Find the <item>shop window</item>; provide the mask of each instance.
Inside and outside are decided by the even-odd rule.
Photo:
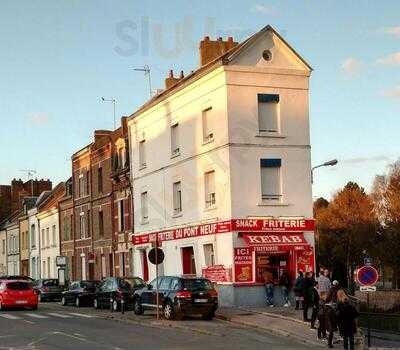
[[[204,250],[205,264],[207,266],[211,266],[215,265],[214,250],[213,244],[212,243],[210,244],[204,244],[203,246]]]
[[[205,207],[208,208],[214,207],[216,203],[215,182],[215,171],[212,171],[205,173]]]
[[[144,223],[148,222],[148,195],[147,191],[142,193],[141,194],[141,210],[142,222]]]
[[[258,116],[259,132],[269,132],[274,133],[279,132],[279,95],[271,94],[258,94]]]
[[[280,200],[282,195],[281,194],[281,159],[260,159],[261,175],[261,184],[262,200]]]
[[[171,156],[178,155],[180,151],[179,142],[179,124],[177,123],[171,126]]]
[[[182,249],[182,270],[183,274],[196,274],[196,267],[195,260],[194,251],[193,247],[185,247],[183,248]]]
[[[202,115],[203,133],[203,142],[209,142],[213,140],[214,138],[214,133],[212,125],[212,107],[210,107],[202,111]]]
[[[173,183],[173,208],[174,214],[178,214],[182,212],[182,196],[181,187],[181,183],[180,181],[178,182]]]
[[[146,147],[145,140],[143,140],[139,142],[139,168],[143,168],[146,167]]]

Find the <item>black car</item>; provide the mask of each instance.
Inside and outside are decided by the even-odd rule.
[[[68,290],[62,292],[61,303],[64,306],[71,304],[75,305],[76,307],[80,307],[86,305],[93,305],[94,298],[96,294],[96,288],[100,283],[100,281],[88,281],[78,281],[72,282]]]
[[[61,300],[62,293],[64,289],[62,286],[60,286],[57,279],[40,279],[33,282],[33,286],[36,291],[37,291],[38,295],[39,302]]]
[[[112,304],[112,310],[117,311],[121,309],[122,300],[125,304],[125,307],[133,306],[133,298],[134,292],[138,289],[142,288],[145,284],[141,278],[137,277],[110,277],[103,280],[99,286],[97,287],[96,292],[94,299],[94,306],[96,309],[105,308],[111,308],[111,302]]]
[[[163,276],[158,278],[159,300],[159,304],[163,311],[165,319],[180,319],[185,315],[201,315],[203,319],[211,319],[215,316],[215,312],[218,307],[218,295],[212,284],[208,279],[203,278],[189,277]],[[135,314],[140,315],[147,309],[157,309],[156,290],[157,279],[154,279],[150,284],[135,292],[134,299],[134,310]]]

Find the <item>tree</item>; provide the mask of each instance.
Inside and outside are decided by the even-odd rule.
[[[374,209],[381,225],[379,240],[380,256],[384,263],[392,267],[393,271],[393,288],[400,288],[400,198],[400,159],[390,166],[388,174],[376,176],[373,187],[371,197],[373,199]]]
[[[350,181],[345,187],[334,195],[333,199],[327,207],[318,209],[315,217],[318,231],[320,236],[319,253],[320,261],[333,269],[339,265],[345,266],[346,280],[348,287],[353,288],[353,274],[355,269],[363,260],[366,250],[369,254],[375,244],[376,230],[377,223],[372,200],[358,184]]]

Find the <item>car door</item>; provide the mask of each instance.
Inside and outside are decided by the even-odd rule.
[[[106,287],[108,280],[109,279],[105,279],[99,286],[96,294],[97,300],[100,306],[101,305],[103,307],[105,299]]]
[[[70,303],[72,300],[72,296],[74,288],[75,288],[76,282],[73,282],[70,286],[70,287],[67,291],[63,292],[65,293],[63,294],[65,299],[66,299],[67,303]]]
[[[141,300],[142,304],[145,304],[149,306],[153,306],[154,305],[155,295],[156,289],[157,279],[155,279],[151,281],[143,291],[141,295]]]
[[[170,286],[172,278],[170,277],[162,277],[159,286],[159,305],[164,305],[165,301],[168,297],[170,289]],[[156,305],[157,300],[155,299],[154,301]]]

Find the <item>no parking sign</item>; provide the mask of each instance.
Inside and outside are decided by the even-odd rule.
[[[356,280],[359,285],[364,286],[372,286],[376,284],[378,280],[379,276],[378,272],[373,266],[365,265],[357,270],[356,275]]]

